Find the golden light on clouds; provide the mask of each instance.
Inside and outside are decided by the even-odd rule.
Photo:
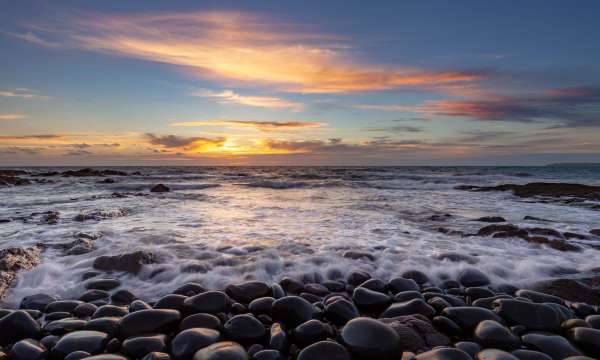
[[[274,18],[244,12],[207,12],[146,14],[142,15],[82,17],[65,21],[66,33],[71,45],[85,49],[175,65],[189,70],[199,76],[216,78],[234,83],[247,83],[269,85],[281,91],[306,93],[334,93],[383,90],[404,87],[426,86],[431,88],[471,82],[481,79],[481,74],[455,71],[426,71],[406,66],[385,66],[371,64],[357,59],[348,49],[341,39],[308,31],[304,28],[279,22]],[[226,100],[254,106],[289,107],[298,105],[276,98],[244,97],[234,93],[214,94]]]
[[[230,90],[226,90],[219,92],[212,91],[207,89],[202,89],[192,92],[193,96],[212,98],[217,98],[221,103],[228,104],[237,104],[256,107],[275,109],[290,109],[294,111],[299,111],[303,109],[303,105],[300,103],[286,100],[278,97],[268,96],[247,96],[238,94]]]
[[[0,114],[0,120],[16,120],[21,119],[26,117],[25,115],[19,114]]]
[[[278,122],[274,121],[239,120],[228,119],[216,119],[212,120],[187,121],[179,122],[170,123],[171,126],[180,127],[220,126],[249,128],[254,128],[258,130],[271,132],[276,131],[287,131],[294,130],[296,131],[305,129],[322,127],[324,124],[319,122],[303,121],[282,121]]]

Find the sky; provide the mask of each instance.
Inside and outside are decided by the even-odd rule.
[[[132,1],[120,0],[84,1],[0,0],[0,165],[523,165],[540,165],[558,162],[600,162],[600,2],[591,0],[569,1],[340,1]]]

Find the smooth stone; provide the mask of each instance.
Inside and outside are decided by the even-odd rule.
[[[396,293],[394,296],[394,302],[405,302],[414,299],[424,299],[423,295],[420,292],[416,291],[401,291],[403,292]]]
[[[173,360],[187,360],[192,359],[193,355],[199,350],[215,343],[221,340],[221,334],[217,330],[205,328],[191,328],[180,332],[180,333],[175,336],[170,345],[170,352],[173,356]]]
[[[567,320],[562,322],[560,327],[564,330],[566,330],[577,327],[590,327],[590,326],[585,320],[581,319],[569,319]]]
[[[316,295],[310,293],[304,292],[300,293],[299,296],[303,298],[309,302],[314,304],[320,302],[322,298]]]
[[[466,302],[457,296],[447,294],[431,293],[424,293],[422,294],[425,300],[430,300],[430,299],[435,297],[439,297],[443,299],[449,303],[454,307],[462,307],[466,306]]]
[[[87,325],[87,321],[81,319],[73,318],[65,318],[63,319],[57,320],[46,323],[44,327],[44,331],[54,335],[60,335],[79,330],[83,330]]]
[[[161,298],[154,304],[153,308],[158,309],[170,309],[177,310],[181,312],[184,308],[184,302],[188,297],[183,295],[175,294],[170,294]]]
[[[85,286],[87,289],[110,290],[111,290],[120,286],[121,284],[119,280],[117,279],[111,278],[97,279],[95,278],[86,282]]]
[[[328,295],[330,292],[326,286],[316,283],[309,283],[304,286],[304,292],[305,292],[321,297]]]
[[[62,337],[52,349],[52,357],[62,359],[74,351],[84,351],[93,354],[101,353],[105,348],[108,341],[108,335],[105,333],[94,331],[83,330],[72,332]]]
[[[44,311],[45,313],[58,312],[71,312],[79,305],[83,303],[83,301],[73,300],[60,300],[49,303],[45,308]]]
[[[417,360],[472,360],[471,356],[467,353],[457,348],[445,347],[440,348],[434,349],[417,355],[415,358]]]
[[[113,293],[110,298],[113,304],[118,305],[122,305],[131,304],[136,298],[136,296],[130,291],[125,289],[121,289]]]
[[[152,308],[150,305],[143,301],[138,299],[139,300],[134,300],[134,301],[130,303],[129,308],[130,312],[135,312],[141,310],[153,309]]]
[[[421,285],[429,282],[430,280],[428,276],[424,273],[420,271],[416,270],[411,270],[404,272],[401,276],[402,278],[414,280],[417,284]]]
[[[480,298],[472,302],[471,306],[486,308],[492,310],[494,301],[500,299],[511,299],[513,298],[509,295],[503,294],[499,295],[493,296],[492,297]]]
[[[577,316],[584,318],[587,316],[592,315],[596,313],[596,309],[591,305],[584,303],[571,303],[570,308],[574,311]]]
[[[288,277],[284,277],[279,283],[283,290],[289,294],[300,294],[304,289],[304,285],[299,281]]]
[[[436,312],[434,308],[421,299],[414,299],[401,303],[395,303],[389,306],[380,316],[380,318],[391,318],[399,316],[420,314],[427,317],[433,316]]]
[[[444,316],[437,316],[432,319],[432,323],[445,334],[451,337],[459,337],[463,335],[463,331],[460,326],[453,321],[449,318]]]
[[[179,328],[181,331],[192,328],[206,328],[216,330],[220,330],[222,326],[221,322],[219,318],[211,314],[201,313],[188,316],[181,321]]]
[[[560,329],[561,322],[557,312],[550,306],[543,304],[531,303],[523,301],[506,299],[501,299],[494,302],[495,307],[494,312],[511,324],[518,324],[523,325],[532,330],[553,331]]]
[[[163,352],[166,348],[167,337],[163,334],[150,334],[146,335],[131,337],[123,341],[121,349],[124,354],[132,357],[137,359],[143,357],[147,354],[151,352]]]
[[[582,355],[568,340],[561,336],[557,335],[549,335],[534,333],[530,333],[522,336],[523,345],[531,349],[540,351],[550,356],[555,360],[561,360],[570,356],[577,356]]]
[[[44,320],[47,322],[56,321],[54,320],[59,320],[67,318],[71,318],[73,316],[71,313],[65,312],[54,312],[52,313],[47,314],[44,316]],[[85,305],[87,304],[83,304],[81,305]]]
[[[395,360],[400,353],[399,344],[399,337],[392,327],[372,318],[360,317],[351,320],[344,326],[340,333],[340,340],[351,353],[359,359],[368,359]]]
[[[223,342],[219,342],[211,345],[200,350],[194,355],[193,360],[249,360],[248,354],[244,348],[238,344],[234,342],[228,341]]]
[[[119,332],[124,337],[129,337],[146,333],[167,333],[176,327],[181,319],[181,315],[178,311],[169,309],[148,309],[146,310],[141,310],[128,314],[122,318],[119,323]]]
[[[254,344],[249,347],[248,346],[247,352],[250,357],[252,357],[252,356],[260,351],[264,350],[264,349],[263,345],[259,344]]]
[[[287,336],[285,332],[282,328],[281,324],[277,323],[273,323],[270,328],[269,347],[273,349],[277,350],[281,352],[287,352],[288,347],[289,345]]]
[[[567,331],[567,338],[577,345],[580,348],[585,351],[586,354],[596,357],[600,357],[600,330],[591,328],[579,327],[575,327]]]
[[[60,337],[55,335],[47,335],[40,340],[40,342],[46,349],[50,349],[55,346],[58,341],[59,339],[60,341]]]
[[[453,306],[451,304],[444,299],[440,297],[436,297],[429,299],[426,303],[431,306],[435,309],[436,313],[441,313],[445,308]]]
[[[373,311],[377,312],[387,307],[392,301],[391,297],[389,295],[364,287],[360,286],[355,289],[353,295],[353,300],[356,305],[360,308],[369,311]]]
[[[281,286],[279,284],[275,283],[271,285],[272,298],[279,299],[285,296],[286,296],[285,292]]]
[[[85,330],[91,330],[103,332],[107,334],[112,337],[117,333],[119,324],[121,318],[115,317],[106,317],[100,318],[93,319],[87,322],[85,326]]]
[[[561,323],[569,319],[574,318],[575,318],[575,315],[573,311],[568,308],[564,305],[553,303],[544,303],[544,304],[553,308],[556,312],[559,317],[559,320]]]
[[[299,325],[292,331],[291,336],[294,344],[301,348],[305,347],[320,341],[326,340],[328,336],[328,332],[325,324],[319,320],[313,319]]]
[[[89,303],[85,303],[76,307],[73,311],[73,315],[74,315],[80,318],[85,318],[90,317],[96,312],[98,308],[96,305]],[[66,314],[68,313],[63,313]]]
[[[466,341],[461,341],[463,342],[458,342],[454,344],[455,347],[467,353],[472,357],[475,358],[476,354],[480,352],[482,347],[478,344],[474,342]]]
[[[305,322],[314,318],[316,311],[314,306],[303,298],[296,296],[286,296],[273,302],[272,309],[271,308],[273,321],[281,322],[287,329],[292,329],[300,324]]]
[[[33,295],[27,296],[23,298],[19,306],[20,309],[27,309],[43,311],[48,304],[58,300],[56,298],[47,294],[35,294]]]
[[[348,350],[341,345],[335,342],[331,341],[320,341],[309,346],[303,349],[298,355],[297,360],[352,360]]]
[[[523,290],[518,290],[515,294],[516,296],[530,299],[532,301],[535,303],[549,303],[564,304],[564,300],[559,297],[531,290],[521,289]]]
[[[380,279],[374,278],[373,278],[364,282],[357,287],[360,287],[365,288],[370,290],[379,292],[384,293],[386,293],[387,289],[387,283],[386,283]]]
[[[171,360],[171,356],[169,354],[161,352],[150,352],[152,353],[148,353],[142,360]]]
[[[248,312],[248,310],[246,306],[240,303],[232,303],[231,308],[231,313],[235,315],[237,315],[244,314]]]
[[[101,354],[100,355],[96,355],[89,357],[83,359],[87,360],[130,360],[126,357],[121,355],[115,354]]]
[[[40,327],[37,321],[32,318],[26,311],[19,310],[4,316],[0,319],[0,345],[2,346],[28,338],[36,339],[40,339],[42,334]]]
[[[258,352],[252,356],[252,360],[284,360],[284,358],[282,354],[278,350],[266,349],[267,350],[262,350]]]
[[[490,283],[490,279],[484,273],[477,269],[473,268],[467,268],[459,273],[457,280],[459,283],[466,287],[476,287],[488,285]]]
[[[87,352],[83,351],[75,351],[66,356],[64,360],[80,360],[82,359],[91,357],[91,354]]]
[[[508,328],[497,322],[492,320],[485,320],[480,322],[475,329],[473,336],[473,340],[478,343],[484,348],[493,348],[510,351],[520,347],[520,341]]]
[[[184,304],[187,313],[210,313],[214,314],[222,312],[228,312],[231,306],[231,302],[228,295],[219,291],[208,291],[186,298]]]
[[[12,359],[17,360],[41,360],[46,358],[48,353],[46,348],[39,342],[35,340],[29,339],[25,339],[17,342],[13,345],[11,349]]]
[[[427,317],[418,314],[384,319],[380,319],[380,321],[390,326],[400,337],[399,347],[404,351],[416,353],[424,352],[437,346],[447,346],[451,344],[450,340],[447,336],[436,329]]]
[[[417,282],[411,279],[407,279],[402,277],[397,277],[392,279],[388,283],[388,287],[392,293],[396,294],[401,292],[412,291],[419,291],[419,286]]]
[[[356,287],[368,280],[371,279],[371,275],[368,273],[364,271],[360,270],[352,270],[348,275],[346,280],[348,284]]]
[[[596,329],[600,329],[600,315],[590,315],[586,317],[585,320],[591,327]]]
[[[272,305],[276,298],[270,297],[263,297],[253,300],[248,306],[248,310],[255,315],[265,314],[270,316],[271,310]]]
[[[469,330],[473,329],[481,322],[485,320],[493,320],[500,323],[504,322],[497,314],[488,309],[476,307],[451,307],[443,310],[442,314],[452,320],[462,328]]]
[[[128,314],[129,312],[128,308],[119,306],[111,305],[102,305],[96,310],[92,316],[93,319],[97,318],[106,317],[122,317]]]
[[[518,358],[511,354],[502,350],[496,349],[486,349],[476,354],[476,360],[518,360]]]
[[[487,298],[495,296],[496,294],[492,291],[487,288],[483,287],[469,287],[465,289],[465,294],[475,300],[482,298]]]
[[[242,303],[248,304],[253,300],[257,299],[257,298],[269,296],[271,292],[271,289],[266,283],[258,281],[249,281],[239,284],[233,284],[226,287],[225,291],[228,296]]]
[[[174,290],[173,293],[176,294],[188,296],[192,296],[197,295],[206,291],[206,289],[201,285],[197,283],[191,282],[183,285]]]
[[[359,312],[354,303],[350,301],[343,298],[340,298],[336,300],[329,303],[325,306],[325,317],[333,323],[337,325],[341,326],[345,324],[349,321],[360,316]]]
[[[122,342],[119,339],[115,338],[112,338],[107,344],[106,351],[110,353],[119,352],[122,346]]]
[[[541,352],[533,350],[519,349],[512,352],[512,354],[520,360],[551,360],[553,359],[549,356]]]
[[[230,339],[243,345],[249,345],[255,343],[260,343],[267,335],[267,331],[261,322],[253,316],[245,314],[246,315],[236,315],[229,319],[224,325],[224,329],[226,336]]]

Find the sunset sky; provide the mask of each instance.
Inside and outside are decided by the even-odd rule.
[[[600,2],[596,1],[256,1],[18,1],[0,1],[0,165],[501,165],[600,160]]]

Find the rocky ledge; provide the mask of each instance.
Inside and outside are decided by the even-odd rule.
[[[219,291],[208,290],[198,283],[186,283],[153,303],[137,299],[132,291],[123,289],[117,279],[94,277],[85,279],[87,292],[78,300],[59,300],[49,295],[39,294],[23,298],[19,310],[0,309],[0,359],[55,359],[124,360],[129,359],[160,360],[268,360],[287,359],[308,360],[507,359],[588,359],[600,356],[600,314],[597,304],[569,301],[555,295],[503,285],[491,286],[486,275],[475,269],[470,269],[436,287],[431,285],[427,276],[417,271],[409,271],[386,282],[361,271],[351,271],[345,280],[325,280],[318,283],[303,283],[287,277],[271,285],[256,280],[230,285]]]
[[[31,269],[39,264],[41,254],[45,247],[41,245],[37,245],[29,248],[25,248],[11,247],[6,249],[0,250],[0,299],[2,299],[5,294],[15,281],[19,271]]]
[[[538,198],[544,200],[550,200],[567,204],[580,204],[587,201],[591,201],[595,202],[600,201],[600,186],[596,186],[571,183],[553,183],[537,182],[535,183],[528,183],[523,185],[513,184],[505,184],[494,186],[485,186],[463,185],[457,187],[455,189],[473,191],[512,191],[514,195],[523,198]],[[590,208],[600,210],[600,205],[594,204]]]

